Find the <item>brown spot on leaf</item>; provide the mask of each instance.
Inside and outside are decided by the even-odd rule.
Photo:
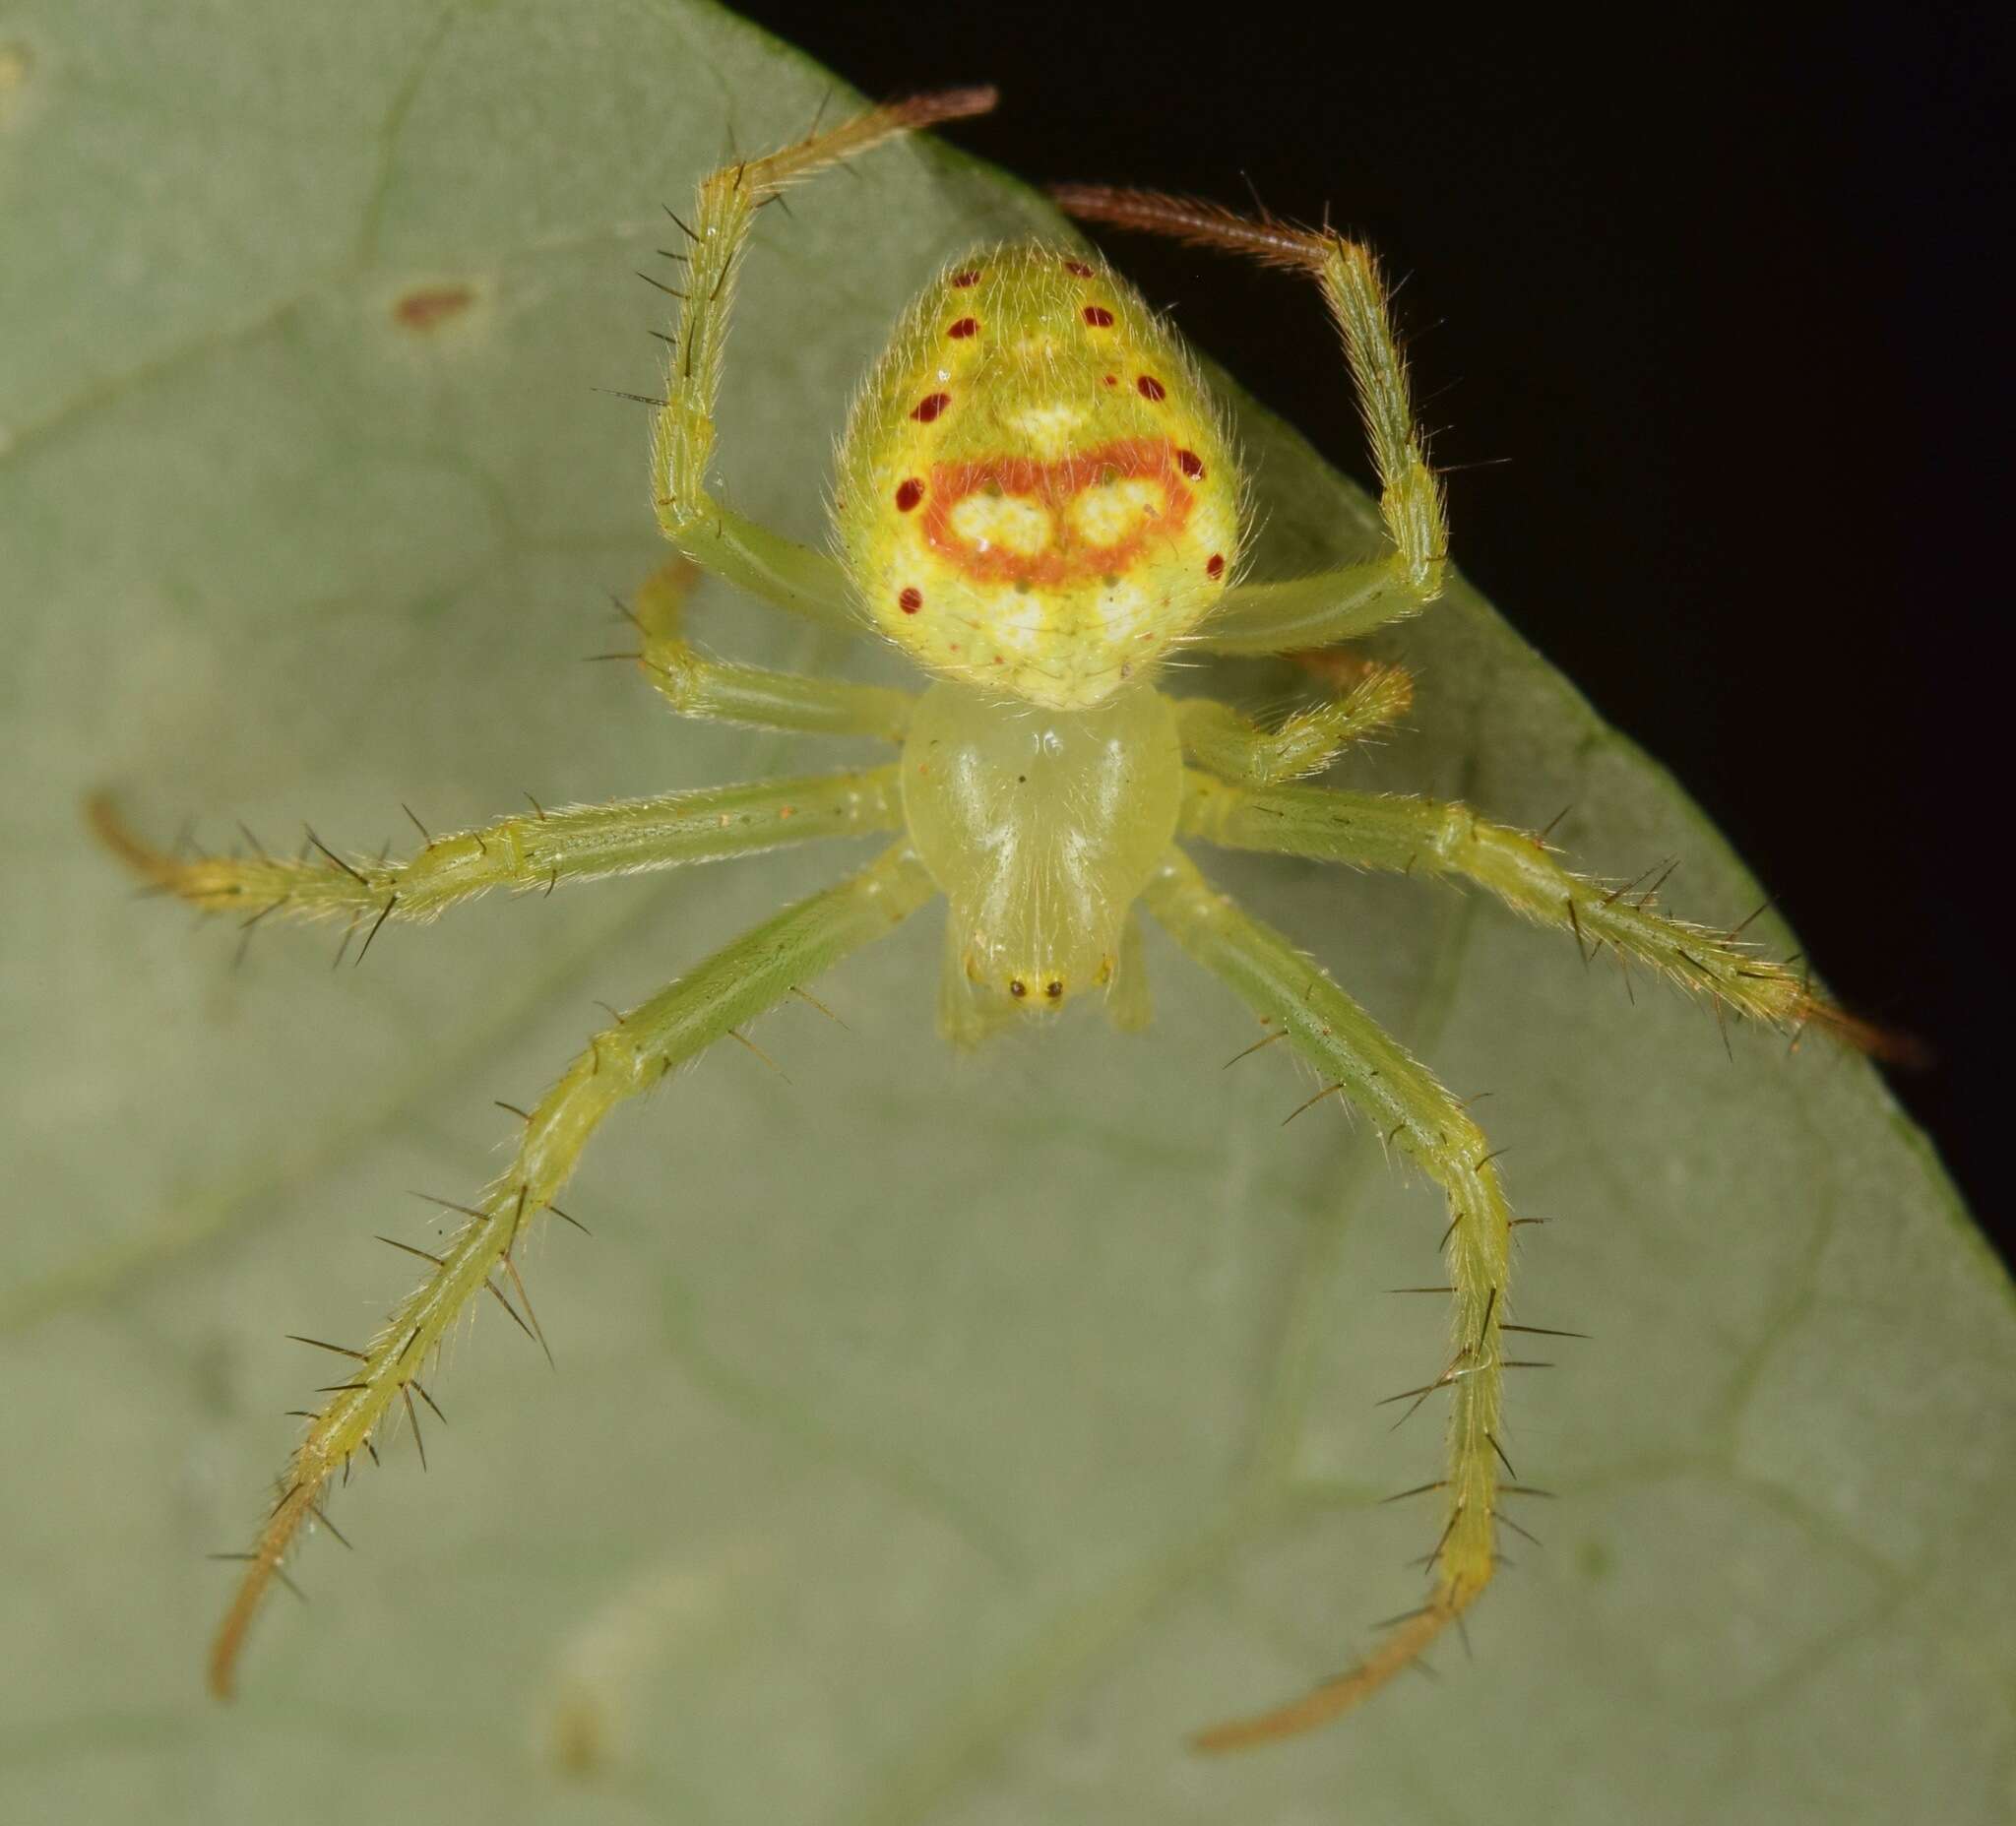
[[[393,305],[393,318],[399,326],[416,334],[432,333],[468,310],[476,298],[474,288],[463,283],[416,287],[402,294]]]

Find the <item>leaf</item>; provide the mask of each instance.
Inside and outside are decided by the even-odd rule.
[[[357,1338],[407,1283],[374,1229],[426,1241],[412,1187],[464,1196],[487,1174],[508,1120],[601,1017],[842,865],[815,852],[466,911],[448,930],[387,931],[362,969],[334,972],[315,933],[234,934],[132,898],[78,817],[101,786],[145,828],[371,842],[502,810],[827,763],[827,751],[670,723],[630,679],[577,660],[607,645],[603,598],[654,563],[642,410],[592,389],[653,390],[662,301],[632,279],[708,164],[802,129],[831,84],[801,58],[711,8],[605,0],[316,9],[32,0],[0,28],[0,520],[7,610],[9,1252],[0,1300],[7,1661],[0,1811],[10,1818],[1057,1822],[1993,1820],[2011,1799],[2011,1300],[1929,1153],[1863,1063],[1738,1034],[1730,1059],[1708,1018],[1446,891],[1246,859],[1209,865],[1323,959],[1486,1115],[1524,1212],[1523,1315],[1596,1335],[1515,1390],[1519,1472],[1559,1493],[1474,1626],[1475,1652],[1293,1747],[1206,1765],[1179,1736],[1341,1666],[1373,1618],[1412,1604],[1422,1518],[1373,1499],[1433,1475],[1435,1439],[1369,1405],[1438,1359],[1441,1312],[1381,1291],[1430,1278],[1439,1211],[1326,1106],[1282,1129],[1306,1090],[1276,1051],[1220,1070],[1253,1030],[1166,945],[1153,951],[1159,1022],[1144,1039],[1090,1023],[953,1064],[930,1034],[936,933],[920,926],[847,971],[763,1030],[789,1082],[732,1048],[610,1126],[568,1203],[596,1231],[542,1244],[531,1266],[558,1375],[491,1313],[434,1388],[452,1418],[425,1479],[403,1440],[335,1512],[357,1553],[316,1542],[297,1566],[314,1606],[263,1617],[235,1708],[200,1696],[200,1658],[231,1574],[201,1557],[245,1538],[319,1366],[281,1334]],[[739,505],[810,537],[847,391],[911,286],[969,240],[1058,229],[1038,200],[941,147],[891,149],[766,219],[733,334],[721,468]],[[1670,899],[1704,919],[1739,919],[1758,891],[1677,789],[1462,587],[1392,643],[1423,675],[1418,727],[1353,776],[1450,793],[1538,826],[1603,872],[1682,856]],[[1366,506],[1284,426],[1241,409],[1277,571],[1362,546]],[[890,662],[712,592],[698,617],[713,644],[757,661],[884,675]],[[1228,668],[1226,688],[1265,696],[1274,674]],[[1316,304],[1256,277],[1272,308]]]

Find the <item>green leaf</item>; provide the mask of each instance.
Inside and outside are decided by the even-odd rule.
[[[592,389],[654,390],[663,300],[631,279],[705,167],[803,129],[830,79],[735,19],[676,0],[304,7],[29,0],[0,21],[0,568],[6,586],[7,961],[0,982],[12,1217],[1,1294],[1,1814],[10,1819],[946,1822],[1999,1820],[2012,1802],[2012,1302],[1924,1145],[1862,1062],[1739,1032],[1728,1057],[1711,1019],[1446,890],[1248,859],[1209,862],[1482,1106],[1523,1212],[1522,1316],[1595,1334],[1514,1388],[1518,1471],[1559,1494],[1440,1671],[1292,1747],[1205,1764],[1182,1732],[1282,1696],[1347,1662],[1372,1619],[1413,1604],[1425,1516],[1374,1498],[1436,1475],[1435,1432],[1370,1405],[1439,1363],[1441,1310],[1381,1291],[1431,1279],[1440,1209],[1328,1105],[1281,1127],[1306,1091],[1279,1050],[1220,1070],[1253,1029],[1166,944],[1154,949],[1157,1026],[1127,1039],[1094,1021],[954,1063],[930,1032],[937,934],[924,923],[845,972],[761,1033],[789,1080],[731,1048],[610,1124],[568,1202],[596,1235],[555,1234],[529,1267],[559,1373],[489,1313],[445,1375],[428,1478],[401,1439],[334,1511],[357,1552],[317,1541],[297,1565],[315,1604],[263,1617],[234,1708],[201,1696],[201,1657],[232,1573],[201,1558],[248,1536],[319,1366],[281,1334],[360,1338],[408,1281],[374,1229],[425,1240],[411,1187],[464,1197],[488,1174],[509,1120],[601,1017],[843,865],[824,850],[470,910],[441,930],[388,930],[362,970],[328,970],[333,938],[262,930],[235,971],[232,930],[132,896],[78,815],[106,787],[142,828],[366,843],[508,809],[825,764],[825,749],[673,724],[622,670],[577,663],[608,643],[605,599],[655,563],[643,410]],[[848,390],[912,285],[969,240],[1059,229],[1039,200],[941,147],[891,149],[765,218],[733,334],[721,472],[737,504],[808,538]],[[1351,771],[1544,824],[1590,868],[1625,875],[1673,854],[1680,910],[1733,923],[1758,891],[1679,791],[1464,589],[1390,644],[1422,673],[1418,728]],[[1242,410],[1276,571],[1363,547],[1366,506],[1283,425]],[[755,661],[893,676],[888,661],[714,592],[697,612],[712,644]]]

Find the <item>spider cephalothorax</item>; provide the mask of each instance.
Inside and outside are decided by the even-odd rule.
[[[1409,707],[1405,672],[1319,650],[1418,610],[1439,592],[1445,549],[1441,493],[1421,450],[1375,263],[1351,240],[1149,194],[1078,187],[1056,194],[1071,214],[1244,253],[1315,281],[1342,336],[1379,474],[1386,546],[1330,572],[1271,582],[1237,581],[1239,480],[1221,419],[1175,338],[1097,257],[1059,246],[995,247],[955,262],[917,297],[854,406],[839,469],[840,561],[768,533],[708,491],[726,326],[754,214],[791,181],[902,132],[992,106],[991,91],[963,91],[891,105],[705,179],[685,233],[683,302],[655,429],[653,505],[678,556],[643,585],[631,609],[644,675],[683,714],[780,730],[880,737],[901,752],[884,767],[525,813],[425,844],[412,857],[174,858],[138,842],[100,805],[100,832],[147,878],[194,903],[246,917],[336,917],[368,940],[388,919],[424,920],[488,888],[549,893],[563,882],[735,856],[821,837],[888,834],[880,859],[733,942],[600,1032],[529,1111],[509,1168],[470,1204],[439,1253],[398,1243],[429,1268],[366,1347],[326,1346],[349,1359],[297,1445],[211,1656],[212,1685],[228,1692],[247,1625],[332,1482],[402,1413],[416,1428],[425,1373],[456,1321],[487,1291],[532,1330],[515,1245],[554,1202],[603,1115],[941,895],[949,905],[940,1026],[958,1043],[1096,993],[1123,1027],[1147,1018],[1135,927],[1144,911],[1215,973],[1445,1196],[1450,1346],[1437,1371],[1409,1397],[1449,1401],[1441,1508],[1424,1596],[1358,1665],[1277,1710],[1203,1734],[1212,1749],[1277,1737],[1336,1715],[1405,1667],[1486,1587],[1512,1482],[1499,1436],[1502,1373],[1518,1355],[1509,1291],[1513,1219],[1495,1156],[1470,1112],[1295,946],[1209,886],[1179,840],[1470,880],[1522,915],[1647,967],[1727,1011],[1793,1030],[1813,1019],[1865,1039],[1790,969],[1760,957],[1738,936],[1668,918],[1651,897],[1567,872],[1541,837],[1485,822],[1462,805],[1294,784]],[[925,694],[766,671],[706,658],[680,636],[681,604],[702,569],[826,626],[888,636],[937,677]],[[1177,642],[1201,652],[1298,655],[1331,694],[1270,728],[1208,697],[1164,697],[1153,679]]]

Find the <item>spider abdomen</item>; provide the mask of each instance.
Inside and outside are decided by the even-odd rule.
[[[953,264],[912,304],[852,411],[842,456],[838,526],[850,575],[874,623],[935,673],[1055,709],[1086,709],[1151,669],[1222,595],[1238,553],[1238,474],[1228,437],[1185,350],[1137,294],[1107,269],[1072,252],[1029,244],[981,251]]]

